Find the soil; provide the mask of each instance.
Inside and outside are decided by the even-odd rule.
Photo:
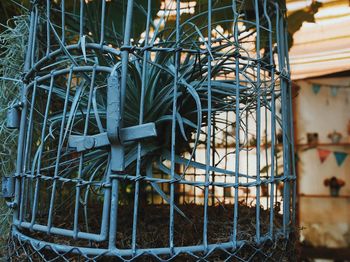
[[[256,235],[256,207],[249,207],[240,203],[238,210],[237,240],[243,240],[248,243],[237,251],[231,252],[236,254],[227,260],[230,261],[296,261],[296,251],[295,246],[297,234],[293,234],[289,241],[279,239],[273,242],[269,241],[264,243],[259,246],[255,244],[254,239]],[[169,214],[170,210],[168,205],[141,205],[139,209],[137,229],[137,248],[156,248],[169,246]],[[203,221],[204,207],[200,205],[190,204],[186,204],[177,206],[188,216],[185,218],[175,211],[174,222],[174,242],[175,246],[180,246],[201,245],[203,237]],[[208,218],[207,235],[209,244],[220,243],[231,241],[230,237],[233,230],[233,222],[234,206],[230,205],[220,206],[208,206]],[[133,216],[133,205],[120,205],[118,212],[118,218],[117,247],[120,249],[128,249],[131,247]],[[26,231],[25,233],[35,238],[51,242],[77,246],[86,246],[106,248],[107,242],[98,243],[81,240],[75,240],[45,234]],[[262,236],[268,232],[270,223],[270,211],[260,208],[260,231]],[[224,251],[219,250],[206,257],[207,261],[222,261],[228,258],[229,254]],[[282,228],[282,217],[275,209],[274,224],[274,230]],[[194,258],[188,255],[182,255],[171,261],[195,261]],[[71,222],[64,220],[68,217],[62,214],[61,221],[68,229]],[[152,257],[136,260],[139,261],[155,261]],[[100,261],[119,261],[105,258]],[[68,256],[74,261],[74,256]],[[168,259],[168,256],[164,256],[163,259]],[[50,253],[46,255],[51,258]]]

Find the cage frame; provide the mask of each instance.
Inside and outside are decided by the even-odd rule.
[[[187,181],[177,180],[175,173],[176,154],[172,150],[170,158],[171,166],[170,179],[151,178],[143,176],[139,172],[134,176],[127,176],[123,173],[125,164],[123,148],[118,140],[114,146],[110,139],[109,141],[115,148],[114,158],[121,160],[113,168],[114,174],[108,172],[107,180],[100,183],[105,189],[103,216],[101,223],[101,232],[97,234],[78,231],[76,227],[72,230],[68,230],[22,221],[20,208],[23,191],[21,180],[25,178],[36,179],[38,175],[23,173],[26,132],[28,108],[27,97],[29,90],[42,80],[53,79],[58,75],[75,72],[93,71],[104,72],[112,75],[115,69],[98,65],[92,66],[85,66],[73,65],[69,68],[56,71],[52,70],[50,74],[40,77],[35,77],[37,71],[50,59],[57,55],[64,53],[69,56],[69,51],[82,49],[83,28],[80,24],[80,38],[78,43],[65,47],[65,33],[63,28],[60,46],[57,50],[50,51],[50,37],[48,33],[47,41],[48,47],[47,55],[38,61],[34,63],[34,53],[39,1],[32,1],[28,47],[25,63],[23,78],[23,88],[18,106],[21,115],[20,122],[16,171],[8,187],[10,191],[13,187],[14,198],[10,204],[13,208],[13,224],[11,234],[20,241],[27,242],[38,252],[47,248],[54,250],[58,254],[77,254],[89,257],[97,257],[107,256],[118,257],[123,260],[130,258],[135,259],[146,255],[150,255],[160,260],[160,255],[169,255],[171,260],[181,254],[189,254],[195,258],[199,252],[205,254],[202,258],[209,256],[214,250],[223,250],[228,252],[230,257],[247,242],[236,239],[237,233],[238,198],[235,198],[232,240],[225,243],[208,243],[207,236],[207,210],[209,198],[209,186],[233,187],[237,197],[239,186],[245,186],[239,182],[239,157],[236,157],[235,183],[210,182],[211,121],[208,122],[208,133],[205,170],[205,181],[196,183],[205,188],[204,197],[204,207],[203,244],[191,246],[174,246],[174,212],[176,212],[174,204],[174,183],[191,184]],[[273,177],[264,180],[260,178],[260,168],[258,164],[256,182],[247,183],[247,186],[255,186],[257,191],[256,216],[257,230],[253,241],[259,245],[270,240],[282,238],[288,239],[291,232],[291,227],[295,222],[295,204],[296,186],[293,182],[296,178],[295,170],[291,92],[287,40],[287,34],[285,20],[285,12],[276,1],[263,0],[264,6],[271,1],[276,10],[276,21],[278,60],[278,69],[272,62],[266,67],[272,70],[280,79],[282,103],[287,106],[282,106],[283,148],[283,155],[284,175],[278,179]],[[138,248],[136,241],[136,228],[138,204],[135,204],[134,223],[132,234],[132,246],[128,249],[118,249],[115,242],[118,204],[118,179],[126,179],[135,182],[137,189],[140,181],[170,184],[170,212],[169,247],[149,248]],[[123,113],[126,82],[130,54],[136,50],[142,51],[144,55],[151,51],[170,52],[174,54],[174,60],[179,61],[181,52],[190,52],[194,50],[185,50],[178,44],[172,48],[159,48],[146,45],[142,47],[131,45],[130,33],[133,14],[134,0],[128,0],[125,26],[124,43],[118,50],[104,44],[104,12],[102,11],[100,43],[83,43],[85,50],[95,49],[121,57],[121,103],[120,108],[121,121],[117,124],[123,125]],[[284,181],[283,222],[283,227],[281,231],[275,232],[272,220],[268,235],[261,236],[259,217],[260,211],[260,186],[264,184],[271,184],[277,180]],[[95,248],[71,246],[47,242],[33,238],[20,231],[24,228],[40,231],[46,233],[98,241],[109,240],[108,248]],[[211,36],[208,36],[207,45],[209,46],[207,51],[202,52],[208,56],[208,117],[212,117],[211,106]],[[172,149],[175,145],[177,99],[174,94],[173,99],[172,132]],[[180,1],[176,2],[176,42],[180,44]],[[175,62],[174,86],[175,94],[179,84],[179,63]],[[211,32],[212,0],[208,0],[208,31]],[[259,72],[262,62],[259,51],[254,62]],[[239,88],[236,88],[236,115],[239,115]],[[259,34],[259,18],[256,22],[258,50],[260,45]],[[52,25],[47,21],[47,32],[52,32],[57,35]],[[257,151],[260,152],[261,136],[257,135]],[[274,148],[275,140],[274,128],[272,134],[271,148]],[[62,0],[62,22],[64,26],[64,0]],[[40,178],[56,181],[55,179],[40,174]],[[141,109],[139,125],[145,124],[142,119],[143,112]],[[236,154],[239,155],[240,145],[236,142]],[[237,139],[240,135],[238,126],[235,131]],[[272,25],[270,20],[268,31],[273,32]],[[102,1],[102,10],[105,10],[106,1]],[[272,53],[273,47],[270,39],[269,48]],[[50,13],[50,6],[47,10],[48,20]],[[239,63],[240,55],[234,60]],[[236,0],[231,2],[234,9]],[[138,159],[142,156],[139,148]],[[271,208],[271,218],[275,211]],[[254,0],[258,7],[260,1]],[[150,9],[151,0],[147,0]],[[238,87],[240,79],[236,77]],[[58,180],[66,180],[57,176]],[[271,207],[275,203],[272,198]],[[240,65],[236,64],[237,71]],[[52,2],[48,0],[47,5]],[[258,108],[260,107],[258,98]],[[270,190],[274,190],[273,185]],[[52,216],[52,206],[50,212]]]

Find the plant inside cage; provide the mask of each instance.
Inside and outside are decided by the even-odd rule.
[[[270,173],[271,167],[277,169],[282,159],[274,150],[277,142],[276,130],[283,127],[284,138],[290,138],[288,79],[285,55],[288,49],[283,22],[285,11],[268,1],[198,1],[192,9],[188,1],[189,13],[170,15],[174,11],[180,12],[180,4],[173,7],[172,1],[165,1],[159,15],[160,1],[135,1],[133,13],[135,23],[126,25],[130,14],[130,1],[50,1],[45,2],[37,1],[32,10],[32,44],[24,77],[26,106],[22,111],[27,123],[21,127],[23,142],[20,178],[16,181],[16,196],[20,201],[14,224],[22,229],[19,233],[48,244],[39,248],[38,254],[47,254],[49,249],[67,250],[57,245],[89,248],[98,255],[118,256],[123,259],[147,255],[145,249],[152,249],[148,255],[161,259],[180,256],[188,260],[197,251],[204,257],[220,258],[236,256],[246,260],[253,255],[256,260],[266,257],[263,252],[288,257],[284,236],[289,235],[291,190],[293,168],[279,176],[260,176],[261,154],[269,155],[266,173]],[[121,128],[118,139],[122,140],[122,129],[139,128],[139,133],[148,132],[146,124],[154,124],[156,132],[144,139],[131,139],[117,145],[124,155],[124,170],[111,170],[112,163],[119,160],[112,157],[112,140],[108,135],[108,126],[111,119],[109,108],[118,101],[109,99],[115,94],[109,90],[119,92]],[[282,179],[287,186],[283,191],[283,212],[274,196],[277,185]],[[283,162],[291,161],[292,143],[286,140]],[[272,140],[269,148],[261,146],[263,129]],[[268,184],[270,189],[263,204],[259,194],[262,186]],[[247,158],[247,169],[243,171],[238,168],[240,155]],[[275,108],[278,103],[286,105],[281,116]],[[210,245],[210,252],[202,246],[203,237]],[[253,171],[248,168],[252,161],[258,166]],[[29,248],[22,237],[19,244]],[[125,252],[119,254],[111,245]],[[274,248],[274,240],[282,245]],[[128,27],[131,34],[126,38]],[[239,189],[244,189],[244,194],[239,193]],[[253,249],[262,251],[255,254]]]

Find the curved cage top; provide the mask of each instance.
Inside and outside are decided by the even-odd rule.
[[[21,113],[16,176],[12,178],[15,184],[13,195],[14,219],[13,235],[20,248],[45,257],[50,251],[57,255],[76,253],[85,256],[115,256],[127,260],[150,254],[159,260],[184,256],[207,258],[218,250],[228,258],[239,257],[244,260],[266,258],[271,247],[263,243],[288,240],[295,219],[294,210],[295,180],[291,102],[292,97],[288,61],[288,41],[283,1],[252,0],[230,1],[177,1],[123,0],[105,1],[49,1],[33,1],[31,10],[29,36],[20,102],[14,108]]]

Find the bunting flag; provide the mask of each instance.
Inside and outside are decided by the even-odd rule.
[[[318,94],[320,90],[321,86],[318,84],[314,84],[312,85],[312,89],[314,93],[314,94]]]
[[[338,87],[334,86],[332,86],[331,89],[331,95],[334,97],[336,97],[338,92]]]
[[[341,166],[346,158],[348,154],[343,152],[334,152],[334,154],[336,161],[339,167],[340,166]]]
[[[330,154],[331,152],[330,150],[320,149],[316,149],[318,150],[318,154],[321,162],[322,164],[327,158]]]

